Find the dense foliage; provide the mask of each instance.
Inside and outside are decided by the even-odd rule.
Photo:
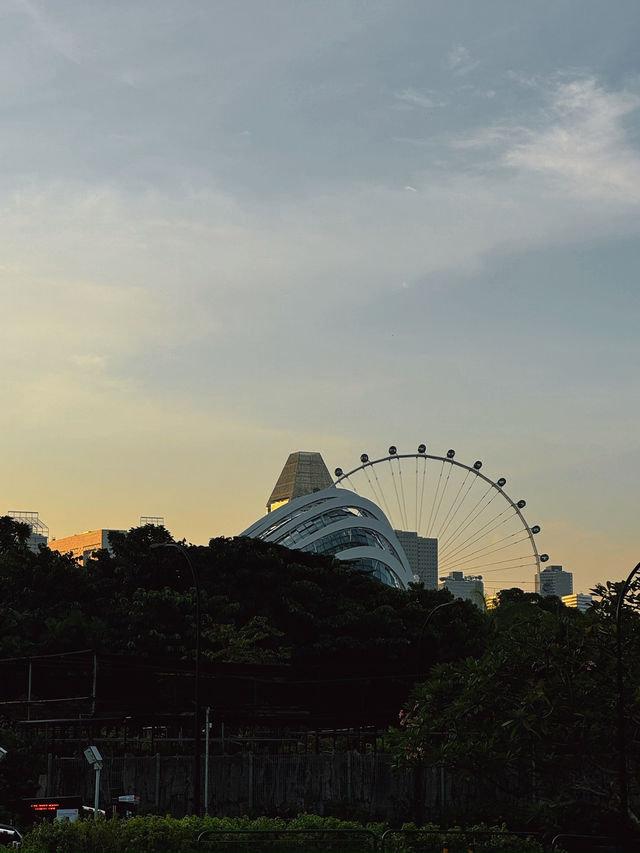
[[[162,527],[147,526],[112,535],[113,554],[101,549],[85,564],[44,547],[36,555],[26,547],[27,527],[5,517],[0,520],[0,582],[3,592],[3,629],[0,635],[0,658],[54,653],[89,648],[101,652],[192,660],[195,629],[195,590],[185,551],[198,576],[201,593],[203,660],[243,663],[319,663],[357,671],[388,669],[412,673],[417,665],[425,672],[434,660],[451,660],[477,652],[483,639],[483,615],[469,602],[450,609],[447,624],[456,628],[444,642],[435,620],[423,630],[426,614],[435,606],[452,598],[448,592],[428,591],[419,586],[408,591],[392,589],[360,573],[343,568],[338,561],[245,538],[215,538],[206,546],[184,546],[184,550],[152,547],[173,542],[169,533]]]
[[[487,794],[477,800],[478,811],[491,820],[507,807],[511,816],[540,825],[611,831],[619,824],[619,782],[616,740],[616,652],[614,610],[618,588],[613,584],[597,589],[603,600],[583,614],[553,598],[544,599],[518,590],[503,591],[500,605],[486,615],[492,629],[483,655],[436,665],[425,681],[415,687],[395,735],[398,764],[416,768],[443,765],[459,779],[474,779]],[[636,822],[637,787],[635,780],[640,763],[640,698],[637,687],[640,676],[640,624],[636,613],[630,609],[624,615],[625,710],[628,719],[625,750],[633,782],[631,819]]]
[[[473,840],[473,848],[480,853],[485,850],[497,853],[537,853],[543,849],[535,839],[515,836],[506,832],[504,826],[489,827],[484,825],[444,833],[437,827],[429,825],[417,832],[412,824],[392,832],[386,824],[363,824],[308,814],[302,814],[289,820],[278,818],[184,818],[179,820],[149,816],[123,820],[42,823],[25,836],[22,849],[26,853],[55,853],[61,851],[80,853],[89,850],[99,853],[126,853],[130,851],[154,853],[186,853],[197,850],[218,849],[248,850],[265,849],[281,851],[303,849],[309,851],[364,851],[377,849],[386,831],[385,849],[400,853],[417,849],[449,850],[453,853],[470,849],[469,841]],[[199,833],[206,834],[198,845]]]

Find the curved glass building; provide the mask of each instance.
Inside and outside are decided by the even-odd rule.
[[[405,554],[388,519],[381,509],[371,501],[345,489],[332,486],[292,499],[274,509],[240,534],[304,551],[335,556],[355,570],[363,571],[388,585],[403,589],[414,579]]]

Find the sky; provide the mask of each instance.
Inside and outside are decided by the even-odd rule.
[[[37,511],[56,538],[98,527],[136,527],[141,516],[163,516],[174,537],[197,543],[239,533],[258,518],[290,451],[321,451],[330,469],[355,467],[361,452],[382,456],[391,442],[407,452],[423,441],[434,454],[453,447],[461,461],[482,460],[488,477],[507,476],[511,497],[527,499],[527,519],[542,526],[537,546],[574,575],[575,592],[625,577],[638,561],[639,382],[640,140],[640,5],[634,0],[482,0],[111,0],[0,0],[0,268],[1,444],[3,510]]]

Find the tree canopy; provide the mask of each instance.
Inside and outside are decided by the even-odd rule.
[[[543,824],[610,830],[619,820],[619,781],[616,742],[616,653],[614,611],[619,585],[610,583],[595,590],[602,600],[584,614],[564,606],[559,599],[509,590],[499,595],[499,606],[486,615],[491,627],[483,654],[434,666],[427,679],[415,687],[401,717],[395,740],[397,761],[403,766],[445,766],[458,778],[483,782],[487,798],[477,800],[484,816],[491,818],[491,809],[504,810],[507,804],[513,814]],[[640,761],[640,695],[636,686],[640,677],[640,617],[629,607],[624,620],[625,709],[629,722],[625,751],[634,780]]]
[[[468,601],[449,609],[446,620],[434,619],[425,626],[426,614],[452,597],[447,591],[425,590],[421,584],[404,591],[386,586],[364,574],[344,567],[339,561],[246,538],[215,538],[206,546],[156,547],[174,543],[167,529],[150,525],[111,534],[111,551],[99,550],[84,564],[44,547],[34,554],[26,546],[27,527],[5,517],[0,520],[0,581],[3,591],[3,631],[0,637],[0,657],[38,655],[88,648],[101,652],[192,660],[195,630],[195,591],[190,565],[196,573],[200,587],[203,660],[227,662],[316,664],[357,671],[426,672],[435,660],[451,660],[479,652],[483,641],[484,615]],[[443,633],[444,623],[452,629]]]

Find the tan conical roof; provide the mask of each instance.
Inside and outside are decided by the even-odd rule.
[[[333,481],[320,452],[311,452],[299,451],[290,454],[285,464],[267,503],[267,511],[270,511],[274,504],[280,504],[301,496],[322,490],[332,485]]]

